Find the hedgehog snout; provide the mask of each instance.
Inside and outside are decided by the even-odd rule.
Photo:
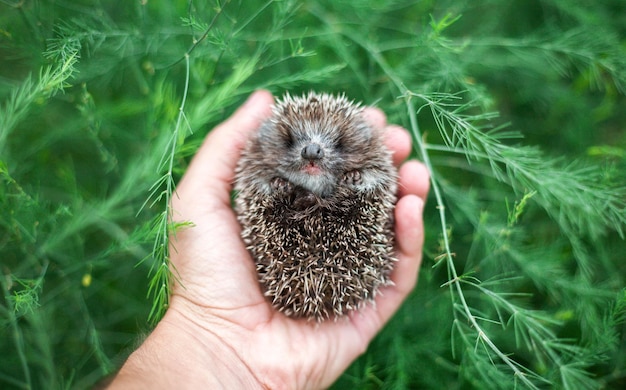
[[[324,151],[320,145],[316,143],[310,143],[305,145],[301,151],[301,155],[303,159],[310,160],[321,160],[324,156]]]

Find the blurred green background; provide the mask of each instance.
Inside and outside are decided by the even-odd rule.
[[[159,248],[168,195],[205,135],[259,87],[278,95],[312,90],[339,93],[383,109],[391,121],[404,126],[414,134],[415,157],[427,162],[433,174],[433,190],[427,204],[425,259],[417,288],[388,326],[334,386],[360,389],[625,388],[626,247],[623,236],[626,220],[626,3],[622,0],[588,2],[571,0],[453,1],[358,0],[354,1],[63,1],[0,0],[0,310],[0,388],[89,388],[115,371],[151,328],[150,311],[155,319],[164,308],[168,290],[148,289],[168,280],[158,266],[168,259]],[[176,122],[183,97],[185,121]]]

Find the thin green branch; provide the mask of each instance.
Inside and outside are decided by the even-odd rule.
[[[151,197],[156,194],[156,189],[165,185],[165,189],[159,193],[153,203],[162,198],[165,210],[156,218],[156,227],[152,256],[156,261],[152,266],[149,273],[152,278],[148,290],[148,295],[153,297],[153,305],[149,315],[149,320],[153,323],[158,322],[168,308],[173,279],[179,278],[170,261],[170,249],[175,249],[169,239],[170,233],[175,234],[176,229],[172,229],[173,213],[171,204],[172,196],[175,192],[175,185],[173,175],[175,158],[180,136],[185,120],[185,108],[189,91],[190,75],[190,56],[187,52],[184,56],[185,64],[185,71],[184,88],[175,126],[165,150],[158,165],[159,170],[166,168],[165,172],[152,187]],[[149,203],[150,197],[143,204]]]
[[[202,35],[199,39],[194,38],[191,46],[183,56],[175,62],[167,67],[172,67],[178,64],[184,60],[188,60],[189,57],[199,44],[205,40],[210,32],[214,27],[218,19],[223,12],[226,7],[231,0],[226,0],[224,5],[220,6],[206,29]],[[191,1],[189,6],[191,7]],[[189,11],[192,9],[190,8]]]
[[[461,303],[466,320],[470,322],[474,331],[479,339],[504,363],[511,369],[515,378],[519,378],[524,385],[532,389],[538,388],[533,382],[528,379],[527,373],[521,370],[519,365],[499,348],[488,336],[471,312],[470,307],[466,300],[456,268],[447,232],[447,220],[444,201],[439,185],[439,179],[430,160],[429,154],[419,128],[417,117],[417,110],[411,97],[418,95],[408,89],[387,63],[383,57],[370,41],[364,41],[359,35],[344,31],[343,35],[369,52],[375,62],[390,80],[404,100],[409,118],[410,129],[413,134],[419,156],[427,167],[431,175],[431,186],[439,216],[445,258],[449,275],[451,296],[453,300],[455,296]],[[318,14],[324,22],[329,23]],[[533,372],[531,376],[537,376]]]

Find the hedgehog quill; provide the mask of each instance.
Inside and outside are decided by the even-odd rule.
[[[396,260],[394,254],[393,215],[396,200],[397,178],[390,151],[385,146],[380,129],[373,128],[363,117],[363,107],[350,101],[346,97],[312,93],[299,97],[286,95],[274,105],[272,116],[262,124],[258,132],[252,137],[243,151],[236,170],[235,185],[236,196],[235,207],[242,230],[242,238],[256,265],[259,280],[265,295],[276,309],[291,317],[320,321],[339,318],[373,301],[382,286],[391,285],[390,275]]]

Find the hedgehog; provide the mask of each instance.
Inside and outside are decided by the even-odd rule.
[[[321,321],[339,318],[360,309],[368,302],[373,303],[381,287],[393,284],[390,278],[396,260],[394,252],[393,215],[396,200],[397,174],[392,162],[391,152],[385,146],[381,129],[374,128],[364,118],[362,105],[349,100],[345,96],[311,92],[297,97],[287,94],[276,102],[271,115],[251,138],[243,150],[235,172],[235,209],[242,228],[241,237],[254,262],[262,290],[274,308],[290,317]]]

